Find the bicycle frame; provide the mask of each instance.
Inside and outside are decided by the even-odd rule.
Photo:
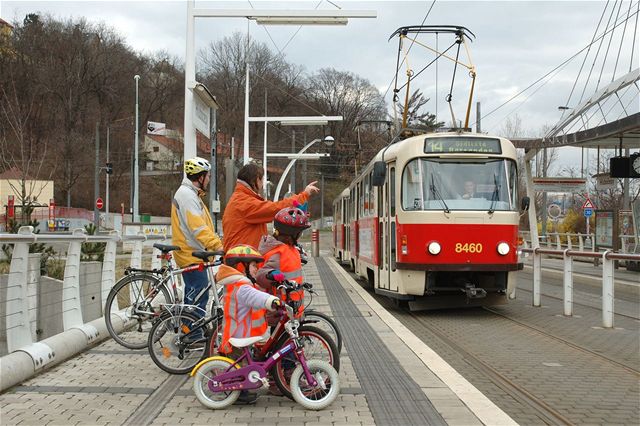
[[[249,347],[244,347],[242,355],[223,373],[212,378],[208,383],[209,389],[213,392],[219,392],[241,390],[255,389],[264,385],[268,387],[267,373],[276,363],[281,361],[284,355],[293,350],[296,358],[302,367],[307,381],[312,386],[317,386],[318,383],[308,368],[303,348],[298,341],[299,336],[297,331],[300,324],[294,317],[293,310],[290,306],[285,305],[284,309],[288,318],[285,327],[290,337],[286,344],[264,361],[254,361]],[[248,362],[245,367],[235,368],[244,361]]]

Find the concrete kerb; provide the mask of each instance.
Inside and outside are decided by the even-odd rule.
[[[84,325],[97,329],[97,335],[94,339],[79,328],[73,328],[38,342],[49,347],[54,356],[51,362],[47,363],[45,368],[37,368],[31,354],[21,349],[15,351],[0,358],[0,392],[4,391],[64,361],[75,356],[85,350],[110,337],[103,317],[101,317]],[[124,322],[117,320],[116,328],[124,328]]]
[[[517,425],[517,423],[456,371],[443,359],[387,311],[370,295],[359,285],[353,279],[332,257],[328,256],[327,261],[331,263],[334,270],[340,273],[353,289],[380,318],[416,355],[428,369],[432,371],[444,384],[448,386],[482,423],[489,425]]]

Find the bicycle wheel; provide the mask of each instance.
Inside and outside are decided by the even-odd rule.
[[[311,326],[301,326],[298,330],[300,341],[304,349],[305,358],[308,360],[316,359],[325,361],[332,365],[335,370],[339,372],[340,364],[340,360],[338,351],[336,345],[328,334],[322,330]],[[281,359],[272,369],[272,375],[275,382],[282,394],[293,400],[290,384],[291,375],[298,364],[294,354],[290,352]],[[289,336],[285,334],[279,339],[274,348],[273,352],[277,351],[285,345],[289,340]]]
[[[110,335],[119,344],[130,349],[141,349],[147,346],[147,336],[153,320],[160,304],[171,303],[172,299],[170,292],[160,281],[159,277],[146,273],[134,273],[126,276],[119,280],[110,291],[106,300],[104,312],[105,324]]]
[[[212,392],[209,387],[208,384],[214,377],[227,371],[233,365],[233,361],[222,357],[218,357],[203,364],[194,374],[193,386],[194,392],[198,400],[205,406],[212,409],[222,409],[228,407],[237,401],[241,391],[221,392]],[[235,369],[240,368],[236,364]]]
[[[340,354],[342,350],[342,334],[335,321],[328,315],[324,313],[313,310],[304,310],[304,318],[302,322],[303,325],[309,325],[320,329],[326,332],[334,341]]]
[[[208,347],[207,343],[209,331],[203,330],[199,338],[196,333],[200,330],[196,330],[190,335],[190,326],[201,318],[190,312],[183,311],[178,313],[168,312],[161,315],[158,321],[156,321],[149,332],[148,341],[148,347],[151,358],[158,367],[171,374],[185,374],[190,372],[198,362],[208,356]]]
[[[308,410],[320,410],[330,405],[337,397],[340,391],[339,379],[338,372],[330,365],[324,361],[315,359],[307,361],[307,366],[311,374],[317,382],[316,386],[309,385],[303,371],[302,365],[298,365],[293,372],[291,376],[291,390],[294,400]]]

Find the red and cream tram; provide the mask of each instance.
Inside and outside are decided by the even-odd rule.
[[[448,132],[415,136],[392,144],[380,151],[364,170],[334,202],[334,254],[338,259],[349,262],[357,274],[367,279],[377,293],[408,303],[410,309],[426,309],[470,305],[489,305],[503,303],[515,287],[516,273],[523,265],[518,261],[517,246],[519,215],[516,150],[508,139],[464,132]]]

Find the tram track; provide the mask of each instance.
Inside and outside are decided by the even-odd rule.
[[[601,359],[624,369],[640,378],[640,370],[635,369],[625,364],[610,358],[599,353],[571,342],[563,338],[544,331],[539,328],[513,318],[505,314],[496,311],[489,307],[483,307],[484,310],[492,313],[508,320],[528,329],[532,330],[544,336],[560,342],[574,349]]]
[[[626,390],[627,379],[604,379],[607,383],[601,387],[596,378],[611,372],[615,378],[626,374],[630,381],[640,378],[640,371],[626,364],[523,321],[489,308],[478,310],[462,310],[440,311],[429,314],[398,310],[388,298],[374,294],[368,283],[349,273],[383,306],[455,368],[472,383],[493,400],[520,424],[579,424],[599,414],[587,414],[595,406],[583,399],[592,397],[588,383],[597,383],[603,398],[611,393],[603,391],[618,383]],[[491,339],[490,333],[478,340],[474,330],[481,330],[485,320],[487,325],[492,324],[502,330],[513,330],[509,334],[514,336],[521,335],[538,343],[546,341],[542,347],[557,348],[547,353],[532,342],[532,352],[528,352],[520,337],[499,346],[519,351],[513,353],[514,359],[534,358],[523,363],[507,361],[506,365],[495,345],[478,344],[484,339]],[[544,369],[538,377],[530,369],[542,365]],[[572,366],[574,359],[571,353],[575,353],[575,365],[589,365],[588,369]],[[583,371],[572,380],[570,370]],[[560,366],[569,370],[557,370],[559,374],[551,372]],[[578,384],[574,389],[568,383],[576,380]],[[590,378],[593,367],[595,376]],[[583,306],[598,309],[592,306]]]
[[[464,358],[467,363],[481,373],[494,384],[520,403],[528,406],[534,410],[541,420],[550,425],[571,425],[576,424],[538,397],[513,381],[471,352],[456,342],[436,327],[432,326],[426,319],[410,313],[409,316],[423,327]]]

